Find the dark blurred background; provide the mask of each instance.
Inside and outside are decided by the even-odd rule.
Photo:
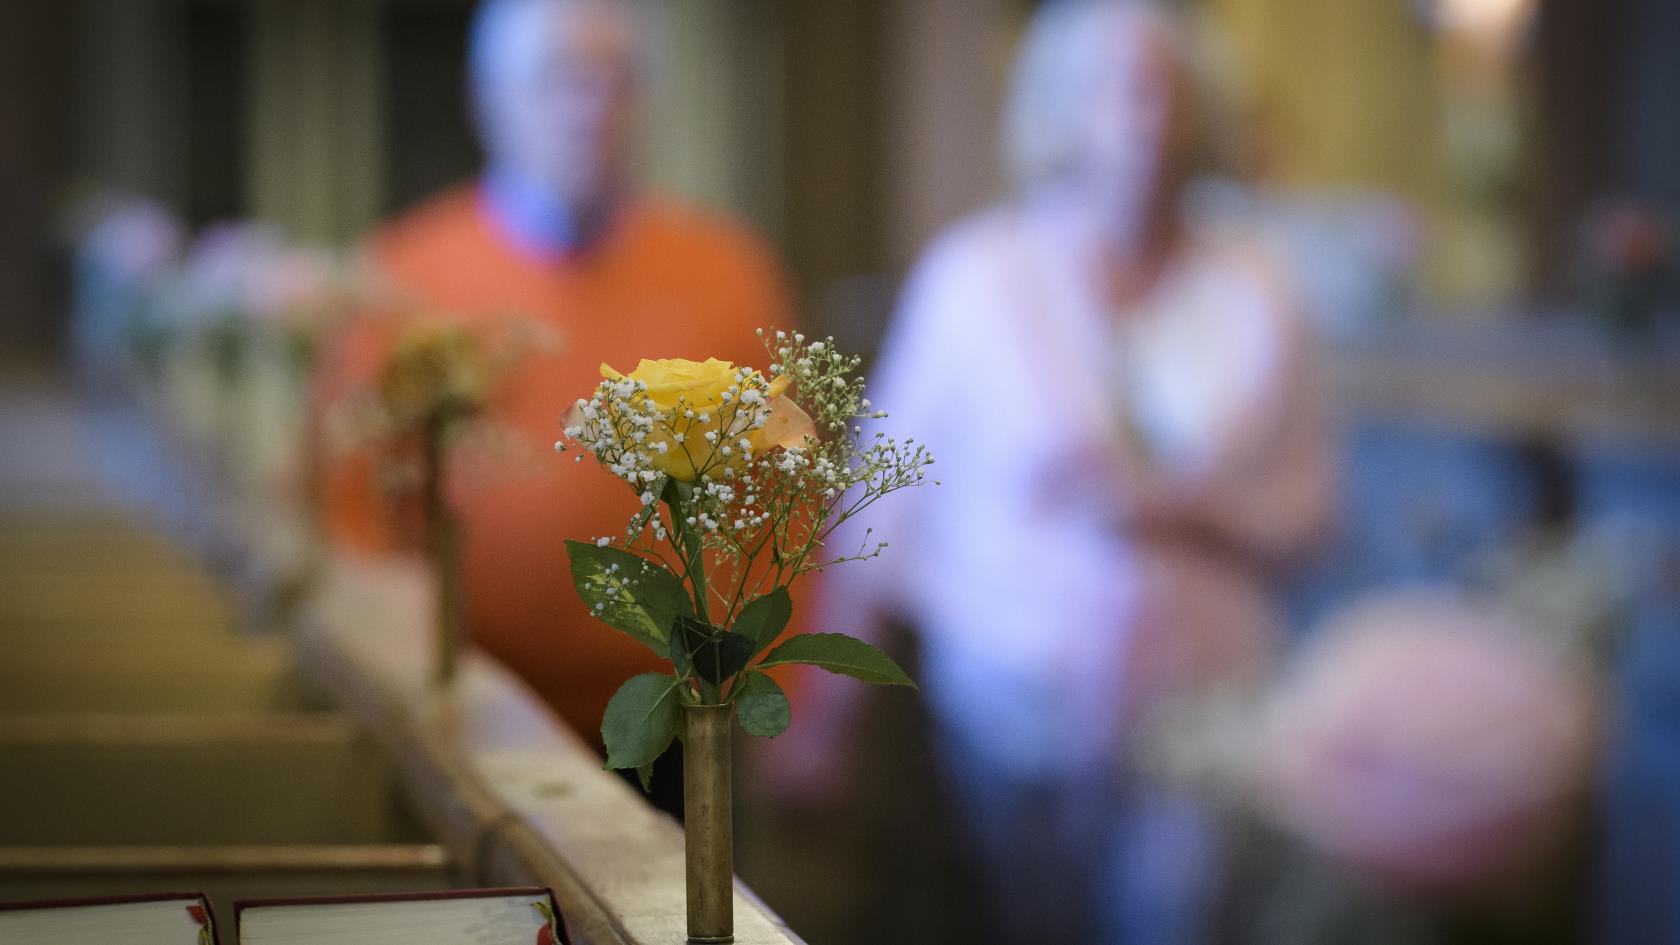
[[[1680,134],[1670,114],[1680,13],[1662,0],[1385,0],[1371,4],[1190,0],[1183,4],[1223,33],[1216,66],[1229,89],[1230,138],[1245,173],[1300,195],[1392,194],[1428,224],[1424,303],[1459,309],[1504,308],[1559,299],[1581,216],[1594,199],[1616,196],[1671,215],[1680,204]],[[465,30],[472,6],[464,0],[18,0],[4,9],[3,141],[8,338],[48,346],[63,336],[63,273],[47,237],[78,187],[111,186],[157,197],[195,224],[236,216],[267,216],[306,239],[350,239],[383,215],[475,170],[476,155],[461,93]],[[646,150],[652,180],[675,192],[738,211],[774,237],[809,302],[853,306],[905,267],[929,233],[998,190],[995,117],[1014,42],[1033,4],[1023,0],[773,3],[756,0],[676,0],[660,5],[660,77]],[[1501,17],[1509,7],[1525,22],[1514,52],[1494,67],[1458,54],[1452,22]]]
[[[1350,595],[1407,581],[1468,582],[1551,534],[1563,593],[1608,597],[1618,724],[1606,764],[1597,892],[1612,943],[1680,941],[1680,601],[1680,298],[1673,265],[1680,206],[1680,4],[1667,0],[1184,0],[1178,5],[1207,30],[1200,68],[1216,92],[1201,203],[1266,229],[1305,287],[1330,361],[1344,485],[1336,546],[1291,586],[1292,627],[1306,627]],[[86,197],[114,191],[157,200],[192,229],[236,217],[270,221],[301,242],[346,246],[384,217],[476,172],[480,161],[462,89],[470,0],[7,0],[0,14],[0,365],[21,378],[53,371],[70,344],[72,254]],[[738,214],[766,235],[785,263],[806,321],[857,351],[877,349],[905,271],[937,230],[1004,191],[997,122],[1016,44],[1037,4],[1024,0],[669,0],[653,5],[655,67],[641,161],[656,188]],[[863,842],[881,871],[839,865],[826,902],[802,893],[773,858],[744,857],[748,878],[817,943],[862,928],[913,927],[930,900],[901,894],[940,854],[894,856]],[[913,834],[917,813],[895,805],[889,772],[875,786],[876,828]],[[922,747],[909,735],[885,757],[913,761]],[[873,921],[852,914],[860,901],[880,906]]]

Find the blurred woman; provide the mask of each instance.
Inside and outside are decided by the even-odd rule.
[[[1192,163],[1197,115],[1184,25],[1163,6],[1088,0],[1050,4],[1035,17],[1018,64],[1006,128],[1018,187],[1012,198],[952,227],[927,251],[910,280],[872,387],[896,431],[912,432],[935,451],[942,481],[838,538],[836,548],[860,545],[864,526],[891,544],[886,564],[839,571],[825,587],[822,625],[848,629],[900,617],[919,631],[923,679],[943,766],[978,854],[1004,942],[1177,942],[1197,939],[1214,843],[1204,819],[1187,803],[1140,784],[1123,763],[1128,738],[1164,704],[1264,673],[1279,640],[1272,596],[1277,571],[1326,527],[1331,467],[1302,315],[1289,288],[1250,240],[1190,222],[1180,204]],[[843,697],[826,687],[811,694],[803,738],[821,736]]]

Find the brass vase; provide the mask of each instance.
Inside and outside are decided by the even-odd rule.
[[[685,844],[688,942],[693,943],[733,943],[732,784],[731,732],[733,721],[733,705],[690,705],[684,707],[685,735],[683,743]]]
[[[427,550],[431,559],[436,583],[436,601],[433,679],[438,686],[449,686],[456,676],[465,638],[460,524],[449,502],[446,480],[445,423],[435,417],[427,423],[423,433],[422,486]]]

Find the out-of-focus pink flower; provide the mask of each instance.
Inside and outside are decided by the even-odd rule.
[[[332,253],[319,248],[284,247],[262,262],[251,274],[251,283],[246,289],[252,315],[304,328],[316,323],[335,307],[349,290],[344,269]]]
[[[288,243],[277,229],[261,222],[233,221],[210,226],[192,246],[172,288],[170,302],[174,318],[184,325],[201,324],[230,318],[269,323],[300,336],[312,336],[327,323],[353,309],[364,291],[357,268],[329,249]]]
[[[1597,748],[1600,696],[1594,675],[1539,638],[1445,595],[1395,595],[1357,606],[1333,623],[1271,700],[1254,760],[1259,806],[1273,821],[1331,860],[1389,886],[1441,896],[1470,895],[1546,856],[1568,829],[1570,812],[1587,782]]]

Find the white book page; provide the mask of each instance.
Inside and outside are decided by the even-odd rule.
[[[162,901],[0,911],[0,943],[7,945],[199,945],[200,924],[189,909],[203,907],[197,898]]]
[[[546,945],[548,896],[532,895],[301,905],[247,906],[240,912],[239,935],[241,945]]]

